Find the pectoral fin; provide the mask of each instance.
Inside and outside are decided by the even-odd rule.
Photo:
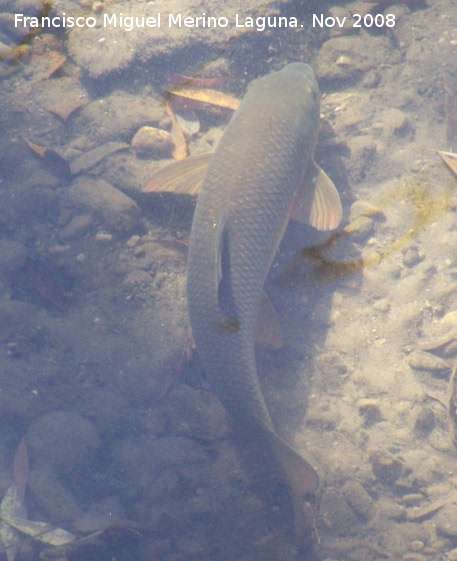
[[[197,195],[200,190],[207,168],[214,153],[205,153],[198,155],[189,157],[179,161],[170,164],[161,169],[152,176],[143,189],[143,193],[160,192],[169,192],[192,195]]]
[[[342,208],[339,195],[333,183],[324,171],[314,162],[312,162],[298,189],[293,203],[291,217],[293,219],[307,224],[319,230],[331,230],[337,228],[341,221],[342,217]]]

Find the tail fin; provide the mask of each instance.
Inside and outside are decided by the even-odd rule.
[[[322,487],[324,479],[322,470],[318,464],[310,457],[306,459],[273,432],[268,431],[267,436],[273,457],[283,472],[290,492],[294,513],[294,520],[295,536],[299,544],[304,547],[309,546],[311,535],[311,524],[308,518],[305,506],[305,497],[314,494],[318,494]]]

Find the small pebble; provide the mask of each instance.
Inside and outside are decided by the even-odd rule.
[[[357,405],[359,412],[365,419],[365,425],[370,426],[382,420],[382,415],[377,400],[365,398],[358,400]]]
[[[355,481],[346,483],[342,490],[346,500],[354,512],[361,518],[365,520],[372,518],[375,513],[375,509],[373,500],[361,484]]]
[[[410,549],[415,552],[416,552],[420,551],[424,549],[424,542],[423,542],[419,540],[413,540],[410,545]]]
[[[384,111],[383,116],[383,126],[385,133],[389,136],[403,137],[409,132],[411,131],[411,125],[406,115],[400,110],[396,108],[391,108]]]
[[[96,236],[95,237],[96,242],[103,243],[107,243],[112,241],[113,240],[113,236],[110,234],[106,232],[97,232]]]
[[[381,299],[377,301],[373,304],[373,308],[377,311],[382,312],[386,312],[390,310],[390,303],[385,299]]]
[[[349,66],[352,64],[352,60],[349,57],[342,55],[340,56],[339,56],[335,63],[338,66]]]
[[[381,220],[381,221],[385,221],[386,218],[384,213],[379,207],[375,206],[368,202],[359,200],[353,202],[350,209],[350,222],[361,216],[364,216],[370,218],[377,218]]]
[[[132,248],[136,246],[139,242],[140,240],[140,236],[138,235],[133,235],[128,239],[126,243],[127,247]]]
[[[148,126],[145,126],[140,128],[133,138],[131,145],[137,157],[146,158],[154,158],[169,157],[173,148],[173,144],[171,136],[167,131]]]
[[[378,450],[371,453],[370,458],[374,475],[379,479],[386,483],[390,484],[394,482],[399,478],[403,471],[404,464],[396,457],[388,452],[380,450]]]
[[[412,247],[407,249],[403,257],[403,263],[406,267],[411,268],[421,262],[425,257],[424,253],[420,249],[419,251],[416,247]]]
[[[417,505],[421,503],[422,502],[424,498],[422,494],[418,493],[410,493],[405,495],[404,495],[401,500],[401,504],[402,503],[409,506],[413,505]]]
[[[409,552],[402,556],[402,560],[405,561],[427,561],[427,557],[421,554],[414,552]]]
[[[457,538],[457,505],[453,504],[447,504],[441,509],[435,517],[436,525],[436,533],[440,536],[446,538],[450,538],[454,539]]]
[[[447,362],[439,357],[427,352],[419,350],[415,350],[409,355],[408,362],[411,367],[416,370],[421,370],[430,372],[434,376],[440,378],[446,377],[451,369]]]
[[[92,216],[89,214],[79,214],[81,215],[74,216],[66,226],[60,231],[59,236],[62,242],[81,238],[90,228],[93,222]]]
[[[70,247],[69,245],[54,245],[50,247],[49,246],[48,253],[51,255],[60,255],[65,253],[69,251]]]
[[[428,406],[421,406],[416,418],[415,423],[415,430],[426,434],[430,433],[434,429],[435,425],[435,416],[434,412],[432,408]]]

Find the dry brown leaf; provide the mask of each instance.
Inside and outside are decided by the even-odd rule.
[[[437,153],[442,159],[452,172],[457,176],[457,154],[451,152],[437,151],[436,150]]]
[[[75,540],[75,536],[64,529],[55,527],[45,522],[33,521],[22,518],[5,515],[1,514],[1,519],[8,524],[20,532],[29,536],[36,540],[55,546],[65,545],[66,544],[71,543]]]
[[[82,102],[71,102],[65,103],[65,101],[60,105],[55,105],[51,107],[46,108],[49,112],[59,117],[65,122],[71,114],[82,106]]]
[[[178,89],[182,87],[203,88],[211,88],[219,85],[230,78],[229,76],[221,77],[204,78],[200,78],[192,77],[175,73],[172,73],[169,77],[172,84],[172,89]]]
[[[16,485],[18,497],[22,503],[24,503],[25,497],[25,492],[28,480],[29,471],[28,460],[28,456],[24,437],[20,443],[17,449],[14,460],[13,470],[14,480]]]
[[[455,502],[455,501],[449,498],[444,498],[446,499],[439,500],[423,508],[416,509],[412,511],[408,512],[408,520],[413,521],[418,521],[429,516],[448,504]]]
[[[48,150],[48,148],[39,145],[35,143],[34,143],[25,137],[23,137],[26,143],[33,152],[34,152],[41,157],[45,156]]]
[[[58,173],[64,176],[70,176],[70,168],[68,162],[59,154],[54,150],[39,145],[31,141],[24,136],[24,140],[31,150],[40,157],[44,160],[45,165],[49,166],[53,171]]]
[[[168,90],[171,94],[204,103],[208,103],[214,105],[235,110],[239,107],[240,101],[234,97],[212,89],[200,89],[187,87],[183,88]]]
[[[165,110],[170,119],[172,123],[172,127],[171,134],[172,138],[175,148],[172,154],[173,158],[177,161],[182,160],[186,158],[188,153],[186,140],[183,132],[173,112],[167,103],[165,105]]]
[[[47,58],[48,67],[46,75],[43,79],[48,79],[52,77],[63,65],[67,61],[67,57],[56,51],[49,51]]]

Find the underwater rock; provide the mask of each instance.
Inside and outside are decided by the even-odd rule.
[[[427,352],[416,349],[409,355],[408,362],[412,369],[430,372],[434,376],[440,378],[446,377],[450,373],[451,369],[447,362],[439,357]]]
[[[404,470],[404,463],[393,455],[384,451],[379,450],[371,452],[370,459],[374,475],[385,483],[390,484],[394,483],[402,474]]]
[[[39,313],[36,307],[29,303],[16,300],[11,300],[5,299],[0,301],[0,341],[5,342],[14,342],[15,340],[28,341],[33,344],[42,341],[45,329],[42,322],[43,318]]]
[[[160,159],[161,158],[170,157],[174,145],[170,133],[164,130],[148,126],[142,126],[133,137],[131,145],[137,157],[144,158]]]
[[[74,120],[75,135],[88,138],[92,141],[94,148],[111,141],[130,142],[131,138],[140,127],[146,125],[159,126],[160,123],[169,121],[161,101],[150,96],[144,97],[117,90],[104,98],[95,100],[83,107]]]
[[[63,121],[65,121],[78,109],[89,102],[89,97],[87,92],[80,82],[78,78],[67,76],[57,78],[50,80],[41,80],[40,87],[35,90],[35,102]]]
[[[32,469],[29,475],[28,482],[28,487],[34,498],[41,508],[53,522],[60,523],[72,523],[82,515],[82,510],[75,500],[71,493],[66,489],[55,475],[55,473],[46,468],[42,468]]]
[[[342,490],[346,500],[354,512],[361,518],[365,520],[368,520],[374,516],[375,512],[375,508],[373,500],[360,483],[353,481],[345,484]]]
[[[388,40],[386,37],[376,37],[366,35],[362,36],[348,36],[332,38],[325,42],[320,49],[315,61],[315,68],[319,79],[323,81],[354,81],[362,77],[367,71],[378,68],[382,64],[393,58],[392,53],[389,49]]]
[[[169,57],[177,57],[180,51],[185,52],[184,56],[191,57],[190,49],[198,45],[203,52],[212,49],[217,50],[225,46],[238,35],[256,32],[256,27],[243,27],[244,19],[258,12],[265,16],[278,13],[280,6],[265,5],[262,0],[252,0],[248,2],[224,4],[223,17],[227,19],[227,25],[223,26],[197,25],[184,25],[185,16],[194,16],[214,13],[214,5],[208,0],[157,0],[153,5],[153,11],[150,4],[137,2],[123,4],[122,9],[123,21],[128,22],[131,17],[134,22],[161,14],[160,27],[156,19],[156,27],[133,27],[129,33],[126,26],[121,24],[118,5],[105,3],[104,10],[97,27],[74,27],[68,30],[68,50],[77,65],[85,69],[91,77],[98,78],[110,73],[128,68],[136,59],[146,64],[153,58],[163,59]],[[240,26],[235,28],[236,14],[238,14]],[[102,22],[112,22],[105,27]],[[117,13],[116,25],[112,24]],[[176,19],[170,21],[169,14]],[[181,17],[180,26],[177,17]]]
[[[457,538],[457,505],[453,504],[448,504],[443,507],[435,517],[436,525],[436,530],[437,534],[443,537],[448,538]]]
[[[26,257],[26,248],[22,243],[18,241],[2,239],[0,242],[0,294],[7,289],[15,273],[24,265]]]
[[[55,522],[73,522],[82,515],[82,510],[73,496],[70,489],[66,488],[60,479],[73,474],[84,472],[88,463],[99,446],[99,437],[94,425],[78,414],[64,411],[56,411],[42,417],[30,425],[26,435],[26,444],[31,466],[29,477],[29,488],[40,508]]]
[[[336,535],[350,535],[357,531],[357,526],[358,518],[355,512],[349,505],[342,493],[338,490],[334,488],[329,488],[324,492],[320,506],[320,512],[325,518]]]
[[[135,424],[135,416],[124,397],[119,393],[111,391],[106,388],[96,388],[84,395],[80,403],[79,409],[87,419],[94,423],[99,432],[104,435],[104,438],[118,438],[129,434],[137,430]]]
[[[60,240],[64,242],[81,238],[91,227],[93,223],[93,217],[89,214],[79,214],[81,215],[74,216],[66,226],[60,231],[59,236]]]
[[[111,476],[119,481],[120,497],[124,504],[131,504],[133,510],[127,514],[138,519],[147,519],[152,528],[159,527],[164,538],[168,532],[163,529],[170,526],[170,532],[175,532],[177,523],[187,524],[191,516],[196,513],[209,515],[212,507],[206,489],[209,479],[208,452],[197,441],[182,437],[163,437],[152,440],[149,434],[137,437],[130,437],[116,444],[113,451]]]
[[[365,421],[364,423],[365,427],[371,426],[381,421],[382,421],[382,415],[378,400],[367,398],[363,398],[357,401],[357,406],[360,414],[364,417]]]
[[[4,275],[13,274],[21,268],[25,261],[25,259],[27,252],[23,243],[12,240],[0,240],[0,275]]]
[[[377,157],[377,150],[376,143],[370,135],[365,134],[361,134],[347,140],[351,151],[351,160],[348,166],[350,178],[354,183],[358,183],[366,179]]]
[[[391,137],[403,137],[412,131],[411,123],[405,114],[400,110],[396,108],[391,108],[384,111],[381,118],[384,127],[383,132],[385,137],[392,139]]]
[[[341,354],[334,351],[328,351],[320,354],[315,357],[314,362],[317,378],[324,388],[329,384],[336,388],[341,387],[347,377],[349,369]]]
[[[103,159],[122,150],[129,148],[128,144],[121,142],[108,142],[86,152],[72,161],[70,165],[70,170],[73,175],[89,171],[99,164]]]
[[[222,406],[214,396],[208,392],[204,392],[193,389],[181,383],[170,393],[167,400],[168,410],[173,428],[177,434],[200,440],[209,441],[220,438],[229,431],[225,412]]]
[[[98,433],[92,423],[78,414],[64,411],[56,411],[42,417],[30,425],[26,437],[26,445],[32,463],[48,467],[57,474],[68,475],[68,472],[81,469],[99,445]]]
[[[426,434],[430,433],[434,429],[436,422],[435,415],[433,409],[428,406],[420,406],[420,408],[416,418],[414,427],[416,431]]]
[[[80,177],[70,187],[67,198],[67,206],[73,206],[87,211],[91,211],[102,219],[105,227],[119,233],[125,233],[130,231],[138,225],[140,220],[140,210],[136,203],[129,197],[114,187],[104,180],[85,177]]]
[[[406,267],[411,268],[421,262],[425,257],[424,253],[414,246],[407,249],[404,253],[403,259],[403,263]]]

